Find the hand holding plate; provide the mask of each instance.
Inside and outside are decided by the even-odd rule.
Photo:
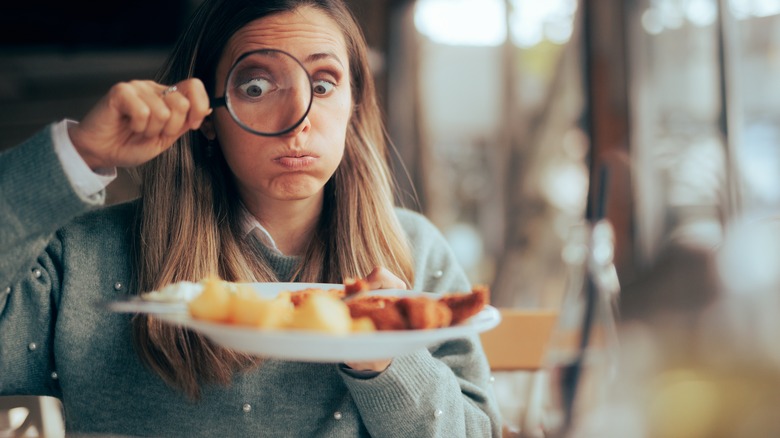
[[[384,289],[400,289],[407,290],[408,288],[405,282],[384,267],[375,267],[364,279],[371,290]],[[348,362],[344,364],[353,369],[360,371],[371,371],[382,372],[390,365],[392,359],[381,360],[362,362]]]

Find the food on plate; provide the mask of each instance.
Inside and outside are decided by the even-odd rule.
[[[188,309],[193,318],[213,322],[267,329],[290,329],[311,330],[334,334],[345,334],[355,331],[366,332],[375,330],[372,321],[355,321],[350,315],[346,304],[341,301],[343,290],[306,289],[292,292],[283,292],[273,298],[266,298],[257,293],[251,285],[223,281],[216,277],[210,277],[203,281],[202,292],[188,303]]]
[[[383,331],[390,330],[402,330],[406,329],[408,325],[404,316],[399,308],[395,305],[399,298],[390,296],[372,296],[368,296],[355,298],[347,303],[350,313],[353,318],[369,318],[374,324],[377,330]]]
[[[414,330],[440,328],[461,323],[482,310],[489,303],[489,289],[485,286],[475,286],[470,293],[452,293],[436,298],[423,295],[412,297],[402,297],[370,295],[362,297],[356,297],[347,303],[353,318],[360,317],[367,317],[371,319],[378,330]]]
[[[348,297],[362,292],[368,292],[370,289],[369,284],[364,279],[360,278],[348,278],[343,281],[344,287],[344,295]]]
[[[239,325],[250,326],[269,329],[284,327],[290,324],[293,319],[294,306],[291,300],[291,293],[282,293],[272,299],[266,299],[257,294],[251,286],[241,284],[231,297],[231,310],[228,322]]]
[[[399,300],[396,305],[406,317],[409,327],[415,329],[427,329],[440,328],[449,326],[452,320],[452,312],[444,303],[439,300],[432,300],[423,296],[418,297],[406,297]]]
[[[319,331],[336,334],[348,334],[352,329],[352,319],[350,315],[349,310],[339,299],[335,299],[325,291],[321,293],[310,293],[305,300],[300,303],[294,310],[292,319],[288,327],[292,329],[298,329]]]
[[[452,324],[458,324],[478,313],[489,303],[489,290],[487,286],[479,285],[473,288],[471,294],[448,294],[442,297],[440,301],[444,303],[452,312]]]
[[[338,288],[328,289],[308,288],[292,292],[291,293],[291,298],[294,305],[298,306],[306,300],[313,294],[325,292],[339,299],[341,299],[361,292],[365,292],[369,290],[368,284],[362,279],[348,278],[344,280],[344,288],[336,289]]]
[[[209,277],[203,281],[203,288],[200,294],[189,302],[189,311],[194,318],[203,320],[219,322],[227,322],[230,318],[231,309],[235,307],[231,305],[231,295],[228,291],[228,285],[224,282],[215,277]]]
[[[366,317],[360,317],[358,318],[352,318],[352,324],[351,328],[353,333],[367,333],[376,331],[377,329],[374,323],[370,318]]]
[[[340,300],[345,296],[345,289],[326,289],[328,290],[313,288],[307,288],[301,290],[290,292],[293,305],[297,307],[309,298],[313,294],[318,294],[325,293],[330,295]]]
[[[481,311],[489,302],[489,289],[485,286],[475,286],[470,293],[450,293],[442,295],[426,294],[410,296],[400,296],[377,294],[358,295],[370,289],[363,279],[346,279],[343,288],[322,289],[312,288],[283,292],[273,298],[267,298],[257,293],[251,285],[224,281],[216,277],[211,277],[197,283],[198,289],[192,286],[196,283],[181,282],[188,290],[200,289],[199,293],[187,303],[189,311],[194,319],[227,324],[265,329],[308,330],[340,335],[378,331],[419,330],[443,328],[461,323]],[[166,295],[177,294],[172,285],[165,288]]]

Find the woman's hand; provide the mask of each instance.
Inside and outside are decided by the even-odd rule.
[[[370,290],[385,289],[400,289],[407,290],[408,288],[405,282],[385,268],[383,267],[375,267],[364,279],[368,284]]]
[[[163,93],[169,87],[150,81],[133,81],[116,84],[90,111],[79,124],[69,126],[69,135],[74,146],[90,168],[132,167],[147,162],[169,148],[178,138],[191,129],[198,129],[206,116],[210,114],[209,99],[202,81],[194,78],[177,83],[175,91]]]
[[[369,275],[364,278],[366,282],[371,290],[384,289],[401,289],[406,290],[408,287],[405,282],[383,267],[375,267]],[[354,370],[363,371],[368,371],[383,372],[390,364],[393,359],[386,359],[367,362],[349,362],[344,364]]]

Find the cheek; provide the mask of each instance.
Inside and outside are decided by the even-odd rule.
[[[331,112],[320,121],[323,128],[319,133],[321,137],[321,143],[326,151],[333,170],[341,161],[345,151],[346,144],[347,128],[349,121],[349,115],[339,114]]]
[[[263,138],[254,135],[237,126],[231,118],[227,116],[227,120],[220,119],[216,125],[216,131],[220,149],[231,170],[235,174],[242,174],[241,169],[250,169],[259,160],[253,160],[252,157],[257,157],[258,150],[262,150],[262,146],[258,144]]]
[[[330,147],[339,147],[343,149],[343,144],[346,137],[347,127],[352,114],[351,107],[351,101],[348,94],[346,98],[340,96],[336,99],[329,100],[324,102],[314,102],[318,105],[312,108],[309,117],[315,130]]]
[[[226,110],[219,109],[217,113],[214,114],[214,126],[217,138],[221,147],[230,143],[234,141],[233,137],[241,134],[235,132],[233,128],[235,123]]]
[[[347,128],[352,116],[352,107],[351,100],[347,98],[336,102],[323,110],[326,119],[325,123],[326,123],[330,133],[335,137],[339,138],[340,143],[343,143],[346,137]]]

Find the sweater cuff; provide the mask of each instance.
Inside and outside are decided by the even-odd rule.
[[[95,171],[91,169],[77,151],[70,138],[68,131],[68,125],[78,123],[67,119],[53,125],[51,130],[54,149],[61,162],[64,171],[75,191],[85,202],[93,204],[102,204],[105,199],[105,189],[117,176],[116,168],[99,169]]]
[[[395,358],[387,369],[371,379],[363,379],[355,378],[344,375],[344,381],[357,405],[381,412],[396,411],[415,407],[417,401],[425,397],[431,384],[440,378],[440,372],[439,367],[443,365],[431,356],[430,352],[426,349],[422,349],[413,353]]]

